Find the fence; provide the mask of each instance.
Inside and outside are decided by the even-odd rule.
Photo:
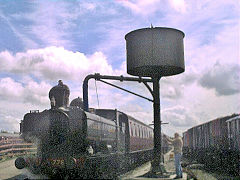
[[[15,156],[16,156],[33,153],[36,151],[36,147],[34,147],[32,143],[27,143],[23,141],[24,140],[18,137],[19,136],[15,137],[9,136],[5,135],[7,136],[1,136],[0,139],[0,160],[3,160],[10,157],[11,158]]]

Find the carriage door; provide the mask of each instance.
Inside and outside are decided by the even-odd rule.
[[[119,144],[120,148],[119,146],[121,152],[124,152],[126,149],[126,119],[124,115],[119,113],[119,131],[120,131],[119,136],[119,140],[120,140]]]

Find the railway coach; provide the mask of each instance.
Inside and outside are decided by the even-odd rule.
[[[232,174],[237,174],[240,172],[239,145],[240,141],[239,140],[239,114],[232,114],[234,115],[218,118],[213,120],[197,126],[193,127],[189,129],[183,133],[183,148],[184,156],[191,160],[196,160],[200,163],[205,164],[209,169],[213,170],[217,170],[226,171]],[[211,161],[207,160],[211,159]]]
[[[228,132],[229,148],[235,150],[240,151],[240,115],[237,116],[232,118],[226,121],[227,122]]]

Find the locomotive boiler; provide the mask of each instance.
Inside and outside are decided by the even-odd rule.
[[[68,87],[60,80],[57,86],[53,87],[49,92],[49,96],[51,109],[45,110],[41,112],[37,111],[31,111],[25,115],[20,124],[20,129],[21,137],[28,141],[36,143],[37,147],[36,155],[32,157],[20,157],[16,159],[15,166],[19,169],[27,167],[31,169],[33,173],[41,173],[46,174],[51,177],[63,177],[67,176],[74,177],[92,178],[99,177],[99,173],[103,175],[106,171],[110,172],[115,170],[119,171],[128,165],[151,160],[152,156],[153,142],[153,128],[141,122],[126,114],[115,109],[93,109],[89,112],[84,111],[82,99],[78,97],[71,102],[69,107],[69,99],[70,91]],[[166,151],[168,144],[163,144],[162,148]]]

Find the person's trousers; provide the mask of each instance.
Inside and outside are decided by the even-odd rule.
[[[176,174],[178,177],[182,177],[182,173],[181,160],[182,154],[180,153],[176,153],[175,156],[175,162]]]

